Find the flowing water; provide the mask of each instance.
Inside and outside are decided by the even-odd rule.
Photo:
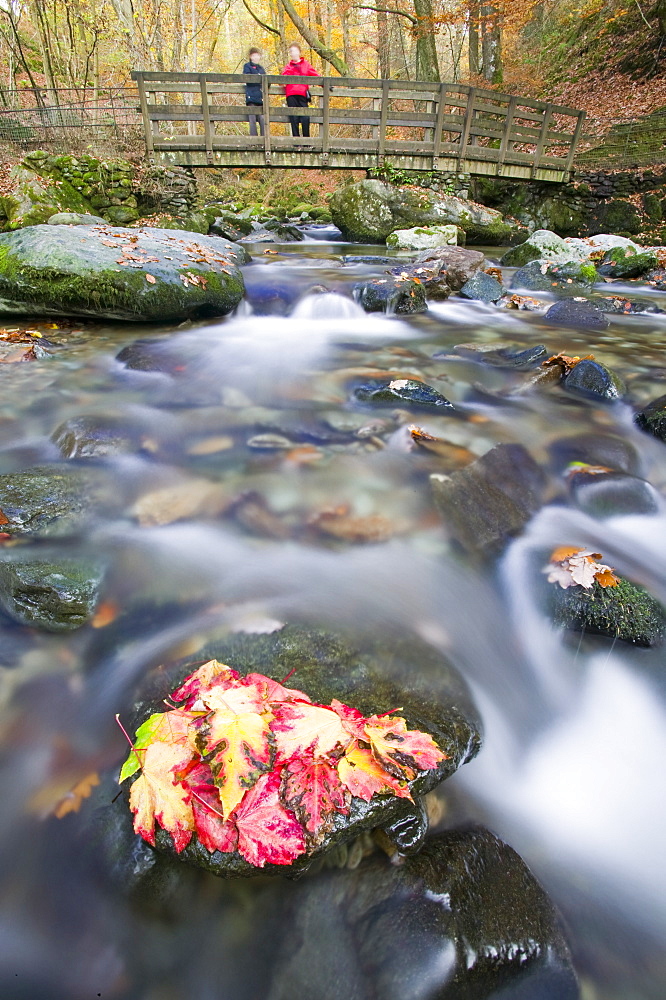
[[[535,559],[562,542],[590,546],[666,604],[666,507],[653,514],[595,521],[555,496],[494,566],[466,560],[455,551],[432,504],[427,475],[441,471],[439,456],[414,452],[407,426],[412,423],[479,456],[503,441],[523,443],[542,464],[550,441],[578,432],[617,433],[639,450],[647,479],[662,493],[666,487],[666,447],[635,429],[629,404],[596,405],[559,393],[501,396],[524,376],[445,356],[459,342],[545,343],[553,353],[593,354],[626,378],[634,403],[646,402],[665,391],[666,315],[616,317],[604,334],[549,328],[538,314],[500,310],[455,298],[408,318],[364,314],[349,295],[355,281],[382,273],[385,264],[349,261],[352,255],[386,254],[386,250],[334,243],[331,230],[318,229],[306,241],[267,255],[260,246],[246,275],[247,301],[228,319],[161,329],[80,321],[41,331],[54,343],[50,359],[3,367],[0,412],[0,473],[63,459],[50,437],[63,422],[83,415],[121,419],[132,446],[88,463],[102,482],[98,517],[83,536],[40,542],[49,554],[89,553],[106,561],[102,618],[67,636],[34,631],[0,618],[0,673],[2,768],[0,934],[0,983],[2,997],[58,998],[117,997],[250,999],[249,979],[234,952],[233,925],[217,948],[204,932],[214,918],[214,887],[146,916],[84,862],[75,816],[44,820],[59,797],[84,774],[118,766],[125,748],[113,715],[127,712],[137,683],[148,666],[196,651],[205,639],[231,627],[260,632],[294,620],[339,627],[419,635],[444,653],[467,678],[484,721],[485,748],[444,787],[455,818],[483,821],[519,852],[548,890],[565,918],[585,1000],[656,1000],[664,995],[665,849],[666,806],[662,771],[666,750],[664,653],[553,631],[535,597]],[[387,373],[394,378],[422,378],[457,404],[458,417],[369,409],[350,400],[350,384]],[[138,338],[159,342],[172,372],[130,371],[114,359],[120,349]],[[243,885],[226,920],[243,923]],[[325,527],[332,510],[343,528],[332,532]],[[141,954],[142,979],[136,979],[136,952]]]

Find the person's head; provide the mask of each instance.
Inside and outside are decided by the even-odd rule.
[[[249,61],[254,64],[258,64],[261,59],[261,52],[257,47],[252,47],[249,51]]]
[[[295,62],[299,62],[302,58],[301,47],[297,44],[291,44],[288,51],[290,61]]]

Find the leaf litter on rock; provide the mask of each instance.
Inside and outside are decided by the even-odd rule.
[[[334,699],[330,705],[315,705],[305,693],[257,673],[243,676],[228,666],[212,659],[190,674],[172,694],[168,711],[153,714],[137,729],[132,749],[120,772],[120,782],[137,775],[129,791],[135,831],[154,846],[157,825],[170,834],[177,853],[183,851],[194,835],[208,851],[237,852],[253,866],[261,868],[268,864],[285,865],[315,849],[334,826],[337,817],[347,816],[354,796],[368,802],[379,794],[411,799],[409,784],[420,772],[436,767],[446,757],[429,734],[408,728],[405,720],[393,712],[368,717]]]

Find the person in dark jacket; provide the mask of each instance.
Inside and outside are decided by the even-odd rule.
[[[319,77],[318,73],[302,55],[300,47],[295,44],[289,47],[289,63],[282,69],[282,75],[305,76]],[[285,84],[286,103],[290,107],[307,107],[311,100],[309,90],[306,84]],[[299,137],[299,124],[304,138],[310,136],[310,118],[303,116],[290,116],[292,136]]]
[[[254,47],[249,49],[248,59],[243,68],[243,75],[265,75],[265,69],[260,65],[261,54],[260,50]],[[263,106],[263,99],[261,83],[258,79],[257,83],[249,83],[245,85],[246,95],[246,106]],[[264,115],[249,114],[249,121],[250,136],[257,136],[257,120],[261,135],[264,136]]]

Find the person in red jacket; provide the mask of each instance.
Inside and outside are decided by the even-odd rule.
[[[294,44],[289,47],[288,51],[290,62],[282,69],[282,75],[305,76],[319,77],[318,73],[302,55],[300,46]],[[309,90],[306,84],[285,84],[286,103],[290,107],[307,107],[311,100]],[[303,116],[290,116],[292,136],[299,137],[299,124],[304,138],[310,136],[310,118]]]

